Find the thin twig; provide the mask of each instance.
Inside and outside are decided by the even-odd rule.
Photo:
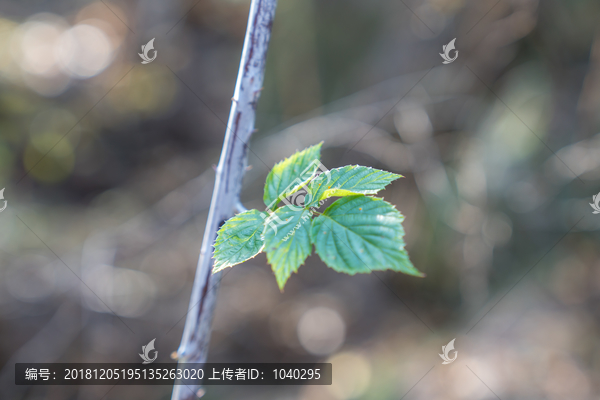
[[[267,53],[277,0],[252,0],[249,17],[236,85],[227,126],[227,130],[216,174],[215,185],[199,258],[187,316],[181,343],[177,352],[177,357],[180,363],[202,363],[206,362],[208,352],[213,315],[221,273],[211,275],[212,263],[212,250],[218,228],[232,215],[241,190],[242,180],[247,164],[248,142],[254,130],[256,104],[262,88]],[[203,393],[199,384],[187,389],[177,384],[173,389],[172,400],[190,400],[196,398],[195,394]]]

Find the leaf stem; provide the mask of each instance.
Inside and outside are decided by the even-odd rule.
[[[239,198],[234,205],[236,212],[237,210],[240,214],[241,213],[248,211],[248,209],[244,207],[244,206],[241,202]]]

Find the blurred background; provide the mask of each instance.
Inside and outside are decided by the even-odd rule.
[[[216,310],[209,362],[333,362],[334,385],[305,387],[208,387],[205,399],[343,400],[348,399],[596,399],[600,398],[600,218],[589,205],[600,186],[600,2],[589,0],[371,0],[286,0],[278,5],[262,94],[242,198],[247,208],[263,209],[262,188],[270,166],[298,150],[324,140],[322,163],[329,168],[358,163],[405,175],[381,194],[405,215],[407,248],[416,267],[428,275],[422,279],[391,272],[352,276],[334,273],[313,254],[280,294],[264,254],[225,272]],[[246,0],[140,1],[3,1],[0,5],[0,187],[9,206],[0,213],[0,396],[7,399],[170,399],[170,386],[50,386],[29,388],[14,385],[14,362],[139,362],[141,347],[155,337],[159,362],[170,362],[169,354],[177,349],[182,331],[239,62],[250,2]],[[158,58],[143,66],[138,53],[152,37]],[[444,66],[439,53],[455,37],[458,59]],[[456,362],[444,366],[438,354],[455,337]]]

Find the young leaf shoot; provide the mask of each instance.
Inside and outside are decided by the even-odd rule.
[[[264,192],[266,211],[250,210],[236,215],[228,220],[220,229],[215,244],[213,273],[243,262],[264,251],[275,275],[279,287],[282,291],[289,277],[299,269],[311,252],[314,244],[316,252],[326,265],[336,271],[351,274],[385,270],[392,270],[419,277],[425,276],[413,266],[405,249],[403,223],[404,217],[393,205],[374,195],[401,176],[396,174],[368,167],[352,165],[328,170],[320,163],[321,143],[296,153],[275,165],[267,177]],[[341,197],[321,213],[317,211],[324,201],[332,197]]]

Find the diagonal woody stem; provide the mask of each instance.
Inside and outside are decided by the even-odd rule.
[[[254,130],[256,105],[262,88],[267,53],[277,0],[252,0],[250,8],[249,17],[236,85],[228,121],[227,130],[218,166],[211,204],[202,244],[182,339],[177,354],[180,363],[205,363],[207,358],[213,316],[221,274],[211,274],[213,246],[217,235],[218,228],[232,215],[240,194],[243,176],[246,170],[248,143]],[[203,392],[200,386],[175,385],[172,395],[172,400],[185,400],[194,399]]]

